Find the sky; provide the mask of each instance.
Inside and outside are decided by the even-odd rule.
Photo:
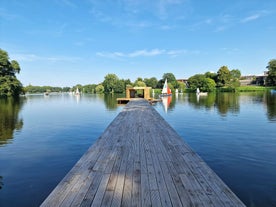
[[[257,74],[263,74],[269,61],[276,58],[276,0],[270,0],[113,0],[0,0],[0,48],[8,52],[10,60],[17,60],[21,67],[21,72],[16,76],[25,85],[43,86],[47,85],[63,87],[67,86],[71,87],[77,84],[97,84],[103,81],[105,76],[110,73],[115,74],[121,79],[129,79],[134,82],[138,77],[145,78],[155,77],[160,80],[165,73],[173,73],[177,79],[188,78],[196,74],[203,74],[208,71],[217,72],[221,66],[227,66],[229,70],[239,69],[243,75]]]

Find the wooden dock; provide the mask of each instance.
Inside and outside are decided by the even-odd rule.
[[[134,100],[129,102],[120,114],[113,121],[99,138],[82,157],[65,177],[57,186],[41,205],[42,207],[73,206],[161,206],[165,207],[176,206],[202,206],[207,207],[211,206],[224,207],[229,206],[236,207],[245,206],[229,188],[183,140],[174,130],[146,100]]]

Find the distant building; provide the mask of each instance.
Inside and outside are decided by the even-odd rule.
[[[239,81],[240,81],[241,86],[252,85],[257,85],[262,86],[266,85],[266,79],[268,75],[268,71],[264,71],[264,74],[258,75],[251,75],[241,76]]]
[[[188,79],[177,79],[178,82],[180,82],[184,83],[187,88],[188,86]]]

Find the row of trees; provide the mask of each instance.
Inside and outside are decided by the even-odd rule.
[[[46,91],[51,92],[64,92],[75,91],[77,87],[83,93],[124,93],[126,88],[135,86],[144,87],[146,86],[151,87],[154,89],[161,89],[166,79],[168,80],[168,85],[172,90],[177,89],[181,91],[195,91],[198,87],[201,91],[210,92],[214,91],[219,88],[220,90],[235,91],[236,88],[240,86],[239,80],[241,76],[241,72],[237,69],[229,70],[227,66],[223,66],[216,72],[207,72],[204,74],[197,74],[189,78],[186,84],[177,81],[173,73],[165,73],[160,81],[154,77],[148,78],[144,78],[139,77],[133,82],[130,81],[130,79],[121,79],[115,74],[108,74],[104,77],[104,81],[99,84],[77,85],[71,88],[69,87],[60,88],[62,87],[38,86],[30,86],[25,87],[25,91],[31,93],[42,93]],[[272,86],[276,85],[276,74],[275,70],[276,66],[276,60],[271,60],[268,65],[269,73],[267,80],[268,85]]]
[[[222,66],[217,72],[217,73],[206,72],[205,74],[197,74],[193,76],[188,79],[188,86],[190,90],[195,91],[197,87],[198,88],[202,91],[208,92],[212,92],[213,91],[217,88],[227,87],[229,91],[230,90],[236,90],[234,89],[241,85],[240,84],[239,79],[241,75],[241,72],[237,69],[229,70],[227,66]]]
[[[83,86],[79,84],[73,87],[74,88],[67,87],[35,86],[30,85],[25,87],[24,90],[20,81],[16,78],[16,74],[20,72],[20,67],[17,61],[10,59],[7,52],[1,49],[0,50],[0,97],[17,96],[21,93],[27,92],[31,93],[56,92],[64,92],[75,91],[77,87],[84,93],[124,93],[126,87],[139,86],[146,86],[151,87],[154,89],[159,88],[161,89],[166,79],[168,80],[168,85],[172,90],[177,89],[184,91],[188,85],[188,90],[195,91],[197,87],[202,91],[206,91],[210,92],[215,90],[217,88],[226,88],[233,90],[240,85],[239,80],[241,73],[238,69],[229,70],[227,66],[222,66],[216,73],[208,72],[204,74],[197,74],[189,78],[186,85],[177,81],[173,73],[165,73],[160,81],[154,77],[144,79],[140,77],[133,83],[128,79],[120,79],[114,74],[108,74],[104,77],[104,81],[99,84],[91,84]],[[269,62],[267,67],[268,71],[268,75],[266,83],[267,86],[276,86],[276,59],[274,59]]]

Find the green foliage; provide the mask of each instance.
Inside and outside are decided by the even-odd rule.
[[[107,74],[105,77],[104,82],[103,80],[103,85],[105,89],[105,92],[109,93],[113,93],[117,83],[119,80],[119,78],[114,74]]]
[[[188,79],[188,82],[190,90],[194,91],[198,88],[201,90],[199,91],[207,92],[211,92],[215,90],[216,84],[214,80],[210,78],[206,78],[205,75],[201,74],[196,74]]]
[[[231,79],[231,74],[227,66],[223,66],[218,70],[217,75],[217,86],[220,87],[227,86],[229,83]]]
[[[266,85],[271,86],[276,86],[276,59],[272,59],[268,64],[267,69],[268,67],[268,76],[266,81]]]
[[[180,93],[182,91],[183,93],[186,89],[186,87],[185,83],[181,82],[177,83],[179,84],[179,87],[178,88]]]
[[[68,92],[70,91],[70,87],[66,87],[62,88],[62,87],[44,86],[35,86],[29,85],[25,87],[24,86],[24,91],[27,93],[36,93],[53,92]]]
[[[134,86],[139,87],[146,87],[146,84],[142,81],[136,81],[134,84]]]
[[[206,78],[210,78],[213,79],[216,83],[217,79],[217,73],[209,72],[207,72],[204,74]]]
[[[23,119],[18,116],[19,113],[24,103],[24,99],[8,97],[4,99],[0,99],[0,123],[4,123],[5,124],[0,124],[0,146],[9,142],[9,140],[13,138],[14,130],[18,130],[22,129],[23,125]]]
[[[115,84],[114,91],[114,93],[124,93],[125,91],[125,83],[123,79],[119,80],[117,80]]]
[[[0,50],[0,97],[10,97],[8,96],[18,97],[23,91],[23,87],[21,83],[16,77],[16,73],[20,73],[20,67],[17,61],[13,60],[9,61],[9,57],[7,52],[1,49]]]
[[[100,84],[96,86],[95,90],[97,94],[101,94],[104,93],[104,86]]]
[[[236,69],[234,69],[230,71],[231,77],[232,79],[239,80],[241,76],[241,74],[240,70]]]
[[[146,86],[151,87],[154,89],[157,87],[158,81],[155,77],[151,77],[153,78],[148,78],[150,79],[146,78],[142,81],[146,84]]]
[[[167,82],[172,84],[173,88],[171,89],[177,88],[179,87],[178,82],[175,77],[173,73],[165,73],[163,76],[163,84],[167,78]]]
[[[82,92],[85,93],[92,94],[96,92],[96,89],[97,85],[95,84],[90,84],[82,86]]]

